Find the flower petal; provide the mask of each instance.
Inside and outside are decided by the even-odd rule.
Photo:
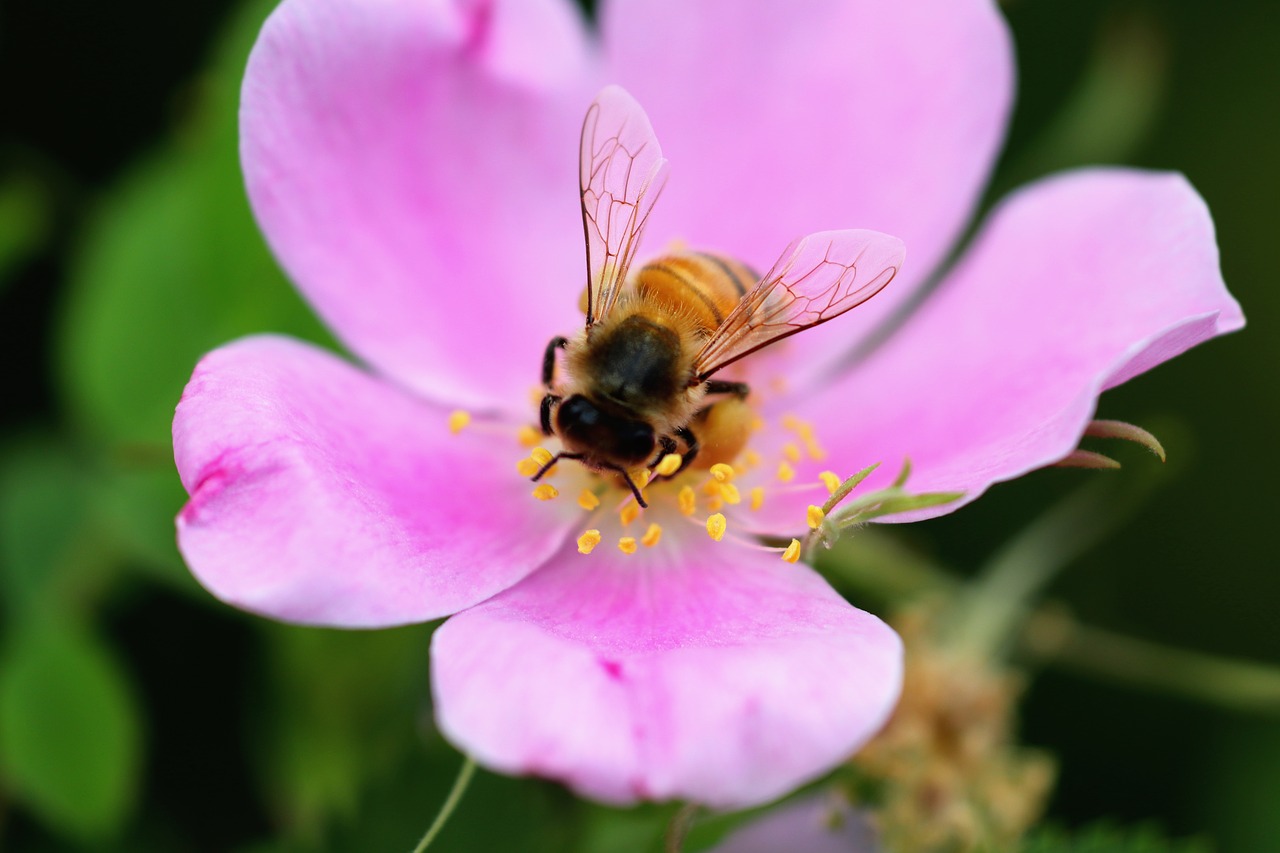
[[[200,361],[177,409],[174,425],[175,460],[190,499],[177,519],[179,546],[194,574],[215,596],[245,609],[292,622],[354,627],[397,625],[442,616],[481,601],[522,578],[557,550],[576,511],[549,509],[534,514],[529,484],[515,474],[513,463],[523,454],[515,438],[477,424],[457,435],[450,434],[445,414],[317,349],[285,338],[255,336],[218,349]]]
[[[829,791],[824,794],[810,793],[798,799],[784,803],[754,818],[728,835],[707,853],[777,853],[788,849],[797,853],[881,853],[871,817],[865,812],[855,810],[838,791]]]
[[[1045,179],[1011,196],[996,209],[955,271],[885,347],[827,390],[799,402],[796,411],[820,425],[819,436],[830,457],[823,463],[845,475],[874,462],[884,463],[859,491],[881,487],[894,477],[906,457],[912,461],[911,492],[965,490],[965,500],[908,517],[943,514],[981,494],[990,485],[1057,461],[1076,448],[1101,392],[1201,342],[1244,326],[1241,310],[1222,282],[1212,222],[1203,201],[1181,175],[1121,169],[1088,169]]]
[[[448,621],[434,636],[433,671],[438,721],[446,737],[485,764],[505,772],[532,773],[560,779],[585,795],[614,803],[680,798],[720,807],[746,806],[772,799],[844,759],[881,726],[899,695],[902,647],[896,635],[877,619],[850,606],[809,568],[782,562],[777,555],[700,537],[677,544],[673,534],[660,547],[628,556],[604,547],[585,557],[568,549],[543,569],[509,591]]]
[[[576,156],[582,116],[595,89],[581,20],[564,0],[498,0],[472,3],[336,0],[286,0],[267,22],[249,60],[241,108],[242,160],[252,206],[274,252],[322,317],[351,349],[382,371],[440,402],[523,411],[547,340],[582,325],[574,306],[585,277],[582,229],[577,197]]]
[[[798,4],[781,0],[743,4],[734,0],[612,0],[603,7],[602,22],[612,80],[627,87],[648,112],[673,173],[651,221],[646,251],[657,251],[672,238],[739,257],[764,272],[793,238],[810,232],[852,228],[874,229],[902,238],[908,250],[908,264],[885,292],[850,316],[785,344],[812,359],[849,349],[850,343],[901,302],[944,256],[965,225],[998,153],[1012,99],[1014,64],[1009,32],[994,3],[983,0],[930,0],[909,3],[833,0]]]

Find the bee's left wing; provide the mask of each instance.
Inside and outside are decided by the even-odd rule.
[[[867,230],[817,232],[793,242],[759,283],[742,298],[697,355],[693,369],[698,380],[704,380],[728,365],[776,341],[835,318],[874,296],[895,276],[905,257],[904,245],[897,238]]]
[[[619,86],[611,85],[601,91],[587,112],[582,129],[580,152],[580,177],[581,205],[586,244],[588,273],[586,326],[590,326],[607,316],[620,293],[648,217],[664,185],[668,167],[647,115],[633,97]]]

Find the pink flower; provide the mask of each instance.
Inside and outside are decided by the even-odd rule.
[[[976,0],[808,3],[659,0],[605,2],[596,38],[566,0],[286,0],[264,27],[245,74],[241,152],[251,204],[272,247],[307,299],[369,371],[306,344],[271,336],[230,343],[201,360],[178,408],[174,426],[176,461],[191,499],[178,518],[179,544],[194,573],[218,598],[256,613],[303,624],[382,627],[456,614],[434,634],[432,672],[438,721],[447,737],[492,769],[560,778],[584,795],[615,802],[678,797],[726,807],[766,801],[835,765],[878,728],[898,695],[900,642],[879,620],[849,605],[813,572],[752,545],[748,531],[803,532],[806,506],[824,498],[817,474],[885,463],[861,488],[885,487],[906,456],[913,460],[912,491],[964,491],[965,499],[1071,453],[1104,390],[1244,321],[1221,280],[1211,221],[1203,202],[1180,175],[1117,169],[1080,170],[1020,190],[992,214],[953,271],[888,342],[842,373],[841,360],[914,294],[957,239],[995,158],[1013,90],[1010,39],[993,4]],[[796,235],[861,226],[901,236],[912,257],[887,290],[854,312],[767,350],[751,373],[765,427],[751,444],[764,461],[735,481],[742,503],[727,503],[730,533],[717,543],[680,513],[673,483],[650,486],[651,509],[626,529],[615,513],[625,491],[562,461],[556,500],[536,501],[515,463],[526,453],[517,432],[538,419],[534,391],[547,340],[582,329],[583,233],[575,190],[577,138],[587,104],[605,82],[625,85],[648,111],[673,173],[650,221],[643,253],[656,254],[678,239],[767,269]],[[662,525],[660,542],[622,553],[618,537],[640,538],[650,522]],[[583,485],[601,490],[605,504],[590,517],[574,500]],[[605,539],[589,557],[574,541],[590,525]],[[447,422],[455,408],[472,412],[473,424],[454,435]],[[766,489],[762,506],[749,509],[754,485]],[[795,474],[789,486],[778,481],[783,460]]]

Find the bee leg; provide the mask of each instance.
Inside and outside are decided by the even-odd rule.
[[[645,501],[641,492],[632,479],[629,472],[623,467],[611,465],[603,465],[602,467],[618,474],[622,477],[632,492],[638,505],[642,508],[648,508],[647,502]],[[575,454],[574,458],[580,457],[582,454]]]
[[[686,450],[682,457],[681,465],[676,472],[677,475],[690,465],[696,457],[700,449],[700,444],[695,434],[686,426],[676,430],[675,435],[683,441],[686,446]]]
[[[557,454],[545,464],[531,477],[531,481],[537,481],[561,459],[578,460],[584,457],[582,453],[566,453],[562,452]]]
[[[744,399],[748,396],[750,389],[747,383],[718,380],[712,380],[706,381],[706,394],[730,394],[736,396],[740,399]]]
[[[549,436],[553,434],[551,419],[553,407],[561,402],[562,398],[552,393],[548,393],[543,398],[541,403],[540,414],[541,427],[544,435]]]
[[[654,468],[668,455],[674,453],[678,450],[678,446],[675,440],[669,436],[663,435],[658,438],[660,447],[658,452],[651,463],[647,466],[650,470]]]
[[[558,335],[550,341],[545,351],[542,367],[542,384],[548,388],[553,385],[556,362],[556,350],[564,348],[568,342],[567,338]]]

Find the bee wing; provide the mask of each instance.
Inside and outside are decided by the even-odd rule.
[[[609,86],[601,91],[585,115],[580,146],[580,190],[588,269],[588,301],[586,321],[588,328],[605,317],[617,300],[650,212],[665,184],[668,167],[647,115],[633,97],[619,86]]]
[[[901,240],[874,231],[846,230],[815,233],[793,242],[759,283],[740,300],[695,358],[694,372],[703,381],[719,370],[764,346],[835,318],[871,298],[890,282],[903,262],[905,251]]]

